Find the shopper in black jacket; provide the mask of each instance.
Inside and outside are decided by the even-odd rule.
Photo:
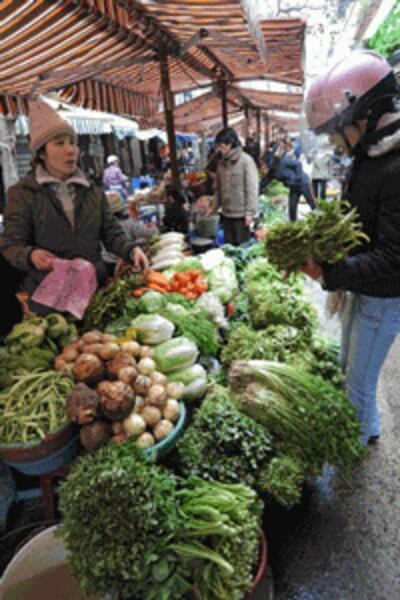
[[[397,91],[395,78],[390,66],[383,58],[373,52],[359,51],[348,56],[325,74],[318,77],[311,86],[306,103],[307,116],[310,127],[317,133],[329,132],[331,142],[338,148],[354,158],[349,178],[346,196],[359,213],[364,232],[369,236],[369,242],[357,247],[350,257],[333,265],[318,264],[311,258],[303,269],[310,276],[321,281],[326,289],[352,292],[343,321],[342,350],[342,362],[345,369],[348,391],[360,419],[363,443],[376,441],[381,431],[376,399],[376,388],[381,367],[400,328],[400,113],[396,111],[395,99]]]

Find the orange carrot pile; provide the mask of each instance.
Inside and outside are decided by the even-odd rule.
[[[202,271],[193,269],[182,272],[175,273],[170,280],[160,272],[151,270],[147,274],[146,285],[142,287],[137,288],[132,292],[132,296],[139,299],[144,293],[150,290],[156,291],[162,293],[174,292],[179,293],[189,299],[194,300],[204,292],[208,290],[208,285],[203,276]]]

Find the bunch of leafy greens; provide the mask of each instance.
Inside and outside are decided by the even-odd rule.
[[[346,475],[350,474],[355,461],[363,457],[363,451],[360,441],[360,426],[354,408],[343,391],[336,388],[321,378],[284,363],[254,360],[256,361],[238,361],[232,364],[229,374],[230,384],[237,393],[239,406],[244,412],[266,426],[277,441],[276,446],[279,453],[289,456],[302,464],[304,473],[311,476],[319,474],[324,464],[329,463],[344,470]]]
[[[175,336],[183,336],[195,342],[199,349],[201,356],[206,357],[213,357],[217,355],[220,346],[217,329],[214,324],[209,318],[205,310],[199,307],[188,310],[179,305],[169,303],[160,313],[175,325]],[[174,307],[178,307],[179,311]]]
[[[124,307],[131,295],[132,290],[143,285],[143,275],[128,273],[96,291],[85,313],[83,323],[83,330],[88,331],[94,329],[105,330],[107,325],[121,316],[121,308]]]
[[[118,317],[109,322],[107,328],[107,332],[120,336],[131,326],[131,320],[143,313],[147,314],[156,313],[161,314],[162,309],[169,303],[178,304],[189,309],[195,305],[194,302],[177,293],[163,294],[154,291],[150,291],[145,294],[139,299],[129,297],[120,310]],[[158,297],[158,301],[148,302],[147,298],[150,294],[153,298]]]
[[[316,312],[311,303],[303,299],[296,290],[292,290],[289,286],[278,282],[271,282],[267,287],[263,282],[257,281],[252,281],[246,285],[245,292],[248,298],[249,310],[251,322],[254,328],[259,329],[263,329],[271,325],[286,324],[303,331],[305,337],[310,337],[316,326],[317,318]]]
[[[252,487],[257,487],[258,478],[270,459],[272,442],[271,437],[265,428],[238,410],[234,400],[226,388],[216,387],[210,391],[197,412],[192,423],[180,439],[177,445],[180,467],[184,475],[195,475],[207,480],[211,479],[228,483],[244,483]]]
[[[124,599],[134,595],[140,595],[153,580],[153,569],[162,555],[172,534],[179,528],[175,477],[146,461],[134,442],[128,441],[121,445],[111,444],[93,454],[82,457],[61,487],[60,508],[63,518],[61,533],[69,552],[72,571],[85,591],[90,594],[111,594],[113,598]]]
[[[265,251],[268,258],[278,269],[290,272],[297,269],[306,262],[311,255],[317,262],[334,263],[344,259],[348,256],[351,250],[363,242],[368,241],[368,237],[362,232],[358,216],[354,209],[348,211],[348,203],[341,201],[326,201],[320,200],[317,211],[310,212],[303,220],[292,223],[279,223],[271,227],[265,238]]]
[[[69,553],[73,572],[86,592],[106,595],[114,600],[134,599],[147,600],[182,600],[190,598],[201,600],[241,600],[249,589],[254,568],[258,558],[261,531],[260,524],[262,504],[252,490],[243,485],[232,485],[203,481],[199,478],[179,479],[148,460],[132,441],[127,440],[122,445],[110,445],[93,454],[80,459],[62,486],[60,506],[64,519],[58,533],[64,540]]]
[[[231,258],[235,264],[236,272],[239,284],[243,283],[243,274],[248,264],[258,257],[264,255],[264,249],[261,243],[248,242],[239,246],[234,246],[230,244],[226,244],[221,247],[224,252],[225,256]]]
[[[230,330],[228,339],[222,350],[221,357],[221,361],[225,368],[235,360],[247,360],[256,359],[286,361],[290,361],[293,355],[305,349],[307,343],[307,339],[299,329],[288,325],[272,325],[264,329],[256,330],[243,324],[238,324]]]
[[[184,484],[178,495],[180,510],[186,518],[187,528],[181,532],[179,542],[170,545],[170,549],[183,559],[190,560],[191,577],[195,584],[192,597],[199,600],[243,600],[249,590],[259,554],[261,530],[260,524],[262,511],[262,503],[257,497],[256,493],[245,485],[237,484],[224,484],[212,481],[204,481],[196,477],[190,477]],[[153,599],[159,600],[160,594]]]

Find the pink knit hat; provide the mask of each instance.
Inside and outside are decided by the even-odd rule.
[[[49,141],[58,135],[63,134],[72,136],[76,140],[78,135],[70,124],[59,116],[57,112],[53,109],[45,102],[38,99],[29,102],[30,132],[31,147],[34,153],[35,153]]]

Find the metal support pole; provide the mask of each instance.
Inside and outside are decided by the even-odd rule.
[[[245,142],[246,144],[249,136],[249,110],[248,106],[245,106],[244,111],[245,120],[244,121],[244,134]]]
[[[221,83],[221,92],[222,112],[222,116],[223,126],[224,128],[228,127],[228,120],[227,99],[227,86],[226,82],[223,78],[220,83]]]
[[[160,54],[160,70],[165,119],[168,140],[172,175],[173,180],[176,186],[180,189],[180,179],[177,159],[176,144],[174,118],[174,96],[171,90],[168,63],[168,57],[166,52],[162,51]]]

